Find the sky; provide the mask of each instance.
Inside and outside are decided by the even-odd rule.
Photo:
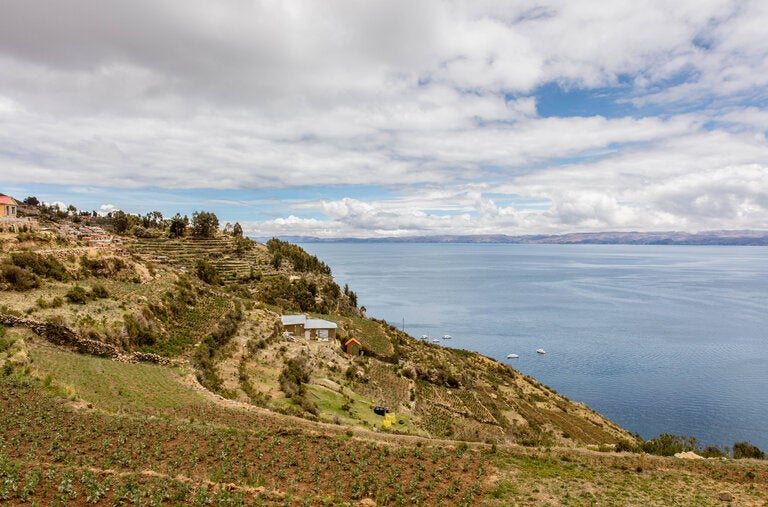
[[[550,234],[597,231],[696,231],[730,229],[768,230],[768,2],[763,0],[461,1],[125,0],[0,0],[0,192],[22,199],[28,196],[102,212],[117,209],[132,213],[213,211],[222,223],[238,221],[249,236],[376,237],[451,234]]]

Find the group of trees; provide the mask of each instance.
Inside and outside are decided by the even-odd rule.
[[[86,218],[101,218],[116,234],[132,234],[138,237],[157,237],[165,235],[171,238],[178,238],[183,237],[189,233],[192,237],[201,238],[213,238],[219,229],[219,220],[215,213],[204,211],[194,211],[191,221],[188,216],[182,216],[178,213],[171,218],[164,218],[162,212],[155,210],[144,215],[127,213],[121,210],[117,210],[110,212],[104,217],[99,216],[96,211],[79,211],[72,203],[63,209],[58,204],[52,205],[41,202],[36,196],[29,196],[22,201],[24,205],[37,207],[42,218],[55,219],[70,219],[78,223]],[[243,238],[243,228],[238,222],[231,229],[231,235],[237,238]]]
[[[282,241],[276,238],[273,238],[267,241],[266,245],[272,256],[272,264],[276,269],[280,267],[283,259],[289,259],[295,270],[301,272],[308,272],[331,275],[331,268],[314,256],[309,254],[297,245]]]
[[[165,219],[160,211],[153,211],[143,215],[128,214],[119,210],[107,214],[112,228],[117,234],[133,234],[138,237],[153,237],[166,236],[172,238],[180,238],[189,235],[196,238],[213,238],[219,229],[219,220],[215,213],[203,211],[194,211],[191,221],[187,215],[182,216],[178,213],[170,219]],[[238,222],[233,230],[233,235],[237,232],[242,238],[242,228]]]

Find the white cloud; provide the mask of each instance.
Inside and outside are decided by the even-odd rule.
[[[98,212],[99,216],[104,216],[108,215],[108,214],[118,210],[119,209],[115,206],[111,204],[102,204],[99,208]]]
[[[361,235],[447,232],[538,232],[609,228],[765,227],[764,193],[746,187],[764,184],[768,117],[761,101],[768,87],[768,47],[763,43],[768,3],[730,0],[629,2],[406,1],[321,3],[310,1],[223,3],[207,0],[184,2],[133,0],[94,4],[80,0],[50,1],[7,1],[0,9],[0,167],[5,184],[33,183],[121,188],[177,188],[244,189],[316,187],[319,195],[310,204],[281,210],[284,217],[255,225],[283,233],[320,228],[324,234]],[[566,89],[614,87],[623,102],[646,108],[642,116],[610,117],[610,111],[588,109],[583,117],[539,117],[535,90],[552,82]],[[389,197],[357,198],[356,186],[387,188]],[[322,195],[326,185],[349,186],[348,199]]]

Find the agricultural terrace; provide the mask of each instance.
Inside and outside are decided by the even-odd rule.
[[[0,377],[0,426],[4,428],[0,444],[0,499],[18,504],[31,499],[48,505],[144,503],[249,504],[254,503],[307,504],[333,504],[371,498],[379,504],[473,505],[481,501],[489,464],[487,455],[462,445],[456,446],[418,442],[387,443],[352,437],[352,433],[320,434],[291,428],[290,423],[262,425],[260,417],[246,411],[229,411],[227,427],[215,424],[206,417],[184,419],[131,414],[111,414],[91,409],[74,409],[66,402],[42,392],[32,379],[12,375]]]

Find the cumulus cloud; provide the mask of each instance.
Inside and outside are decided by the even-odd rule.
[[[102,204],[99,208],[98,214],[101,216],[105,216],[113,212],[118,210],[119,209],[115,206],[111,204]]]
[[[768,47],[763,42],[768,6],[760,1],[719,0],[668,2],[571,2],[563,0],[528,2],[405,0],[360,3],[350,0],[225,3],[213,1],[121,0],[96,4],[83,0],[12,0],[0,6],[0,167],[5,184],[89,185],[102,188],[243,190],[315,188],[317,198],[277,210],[278,218],[250,224],[271,234],[370,235],[495,232],[516,233],[609,229],[766,227],[765,183],[768,120],[763,103],[768,89]],[[545,86],[590,97],[580,113],[539,114]],[[326,196],[328,186],[348,188],[346,198]]]

